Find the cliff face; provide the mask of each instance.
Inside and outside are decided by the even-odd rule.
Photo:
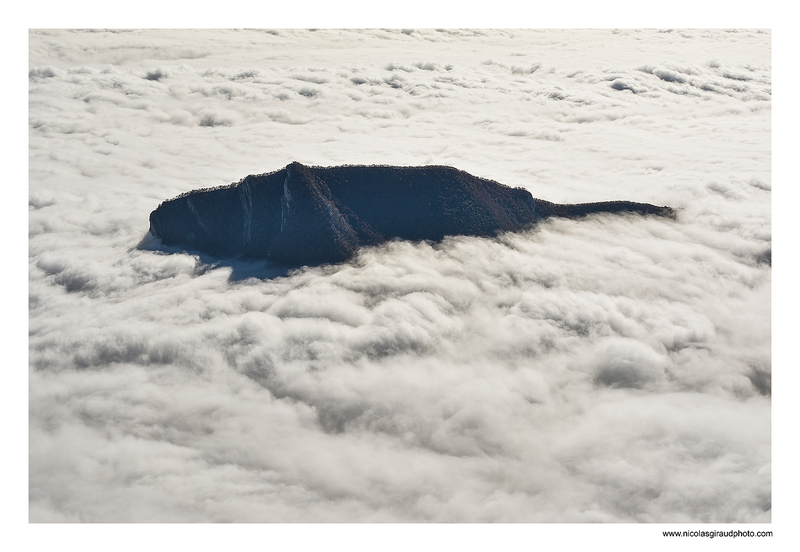
[[[250,176],[231,186],[188,193],[163,203],[150,215],[150,232],[165,244],[199,250],[224,258],[237,255],[270,259],[283,264],[300,265],[342,261],[352,256],[360,246],[377,244],[393,238],[416,240],[439,240],[448,235],[492,236],[505,231],[519,231],[548,216],[578,217],[597,212],[633,212],[671,216],[673,212],[667,207],[621,201],[572,205],[561,205],[534,199],[528,191],[509,187],[445,166],[410,167],[370,166],[310,167],[293,162],[285,168],[269,174]]]

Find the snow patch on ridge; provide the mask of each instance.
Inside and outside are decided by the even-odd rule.
[[[244,215],[243,226],[243,249],[251,240],[251,230],[252,208],[252,197],[249,182],[245,179],[238,187],[239,196],[242,206]]]
[[[283,185],[284,189],[284,193],[281,199],[281,227],[280,232],[282,233],[284,231],[285,223],[287,217],[289,213],[289,205],[292,200],[292,196],[289,190],[288,184],[291,176],[291,171],[289,166],[287,166],[286,171],[287,175]]]
[[[206,233],[209,237],[211,234],[201,219],[199,214],[193,204],[190,198],[187,195],[186,199],[187,205],[189,209],[195,218],[197,222]]]

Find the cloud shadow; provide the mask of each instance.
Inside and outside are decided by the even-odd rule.
[[[229,282],[237,282],[253,278],[263,280],[269,280],[286,277],[301,267],[279,264],[268,260],[253,258],[248,258],[239,256],[222,258],[214,256],[202,251],[178,246],[167,246],[148,232],[138,244],[135,249],[169,255],[180,254],[186,254],[196,257],[199,262],[198,272],[201,273],[218,268],[226,267],[232,269],[229,278]]]

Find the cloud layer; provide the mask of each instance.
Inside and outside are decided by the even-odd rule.
[[[235,31],[31,32],[30,42],[30,518],[38,521],[770,521],[771,376],[770,39],[766,33],[711,31]],[[220,185],[294,161],[321,165],[347,163],[446,164],[563,202],[627,199],[681,207],[677,221],[613,217],[548,222],[528,232],[489,239],[449,238],[438,244],[395,242],[364,250],[351,263],[280,273],[263,263],[243,260],[215,264],[209,259],[145,247],[148,214],[161,201],[193,188]]]

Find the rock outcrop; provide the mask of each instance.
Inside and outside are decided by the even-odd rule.
[[[394,238],[437,241],[448,235],[492,236],[502,232],[522,230],[550,216],[577,218],[594,213],[619,212],[674,216],[671,208],[625,201],[564,205],[536,199],[523,188],[513,188],[445,166],[404,167],[378,166],[309,167],[295,162],[273,173],[248,176],[238,183],[219,188],[193,191],[164,202],[150,215],[150,233],[167,245],[202,251],[218,257],[239,256],[270,259],[282,264],[296,266],[345,261],[362,246],[375,245]]]

